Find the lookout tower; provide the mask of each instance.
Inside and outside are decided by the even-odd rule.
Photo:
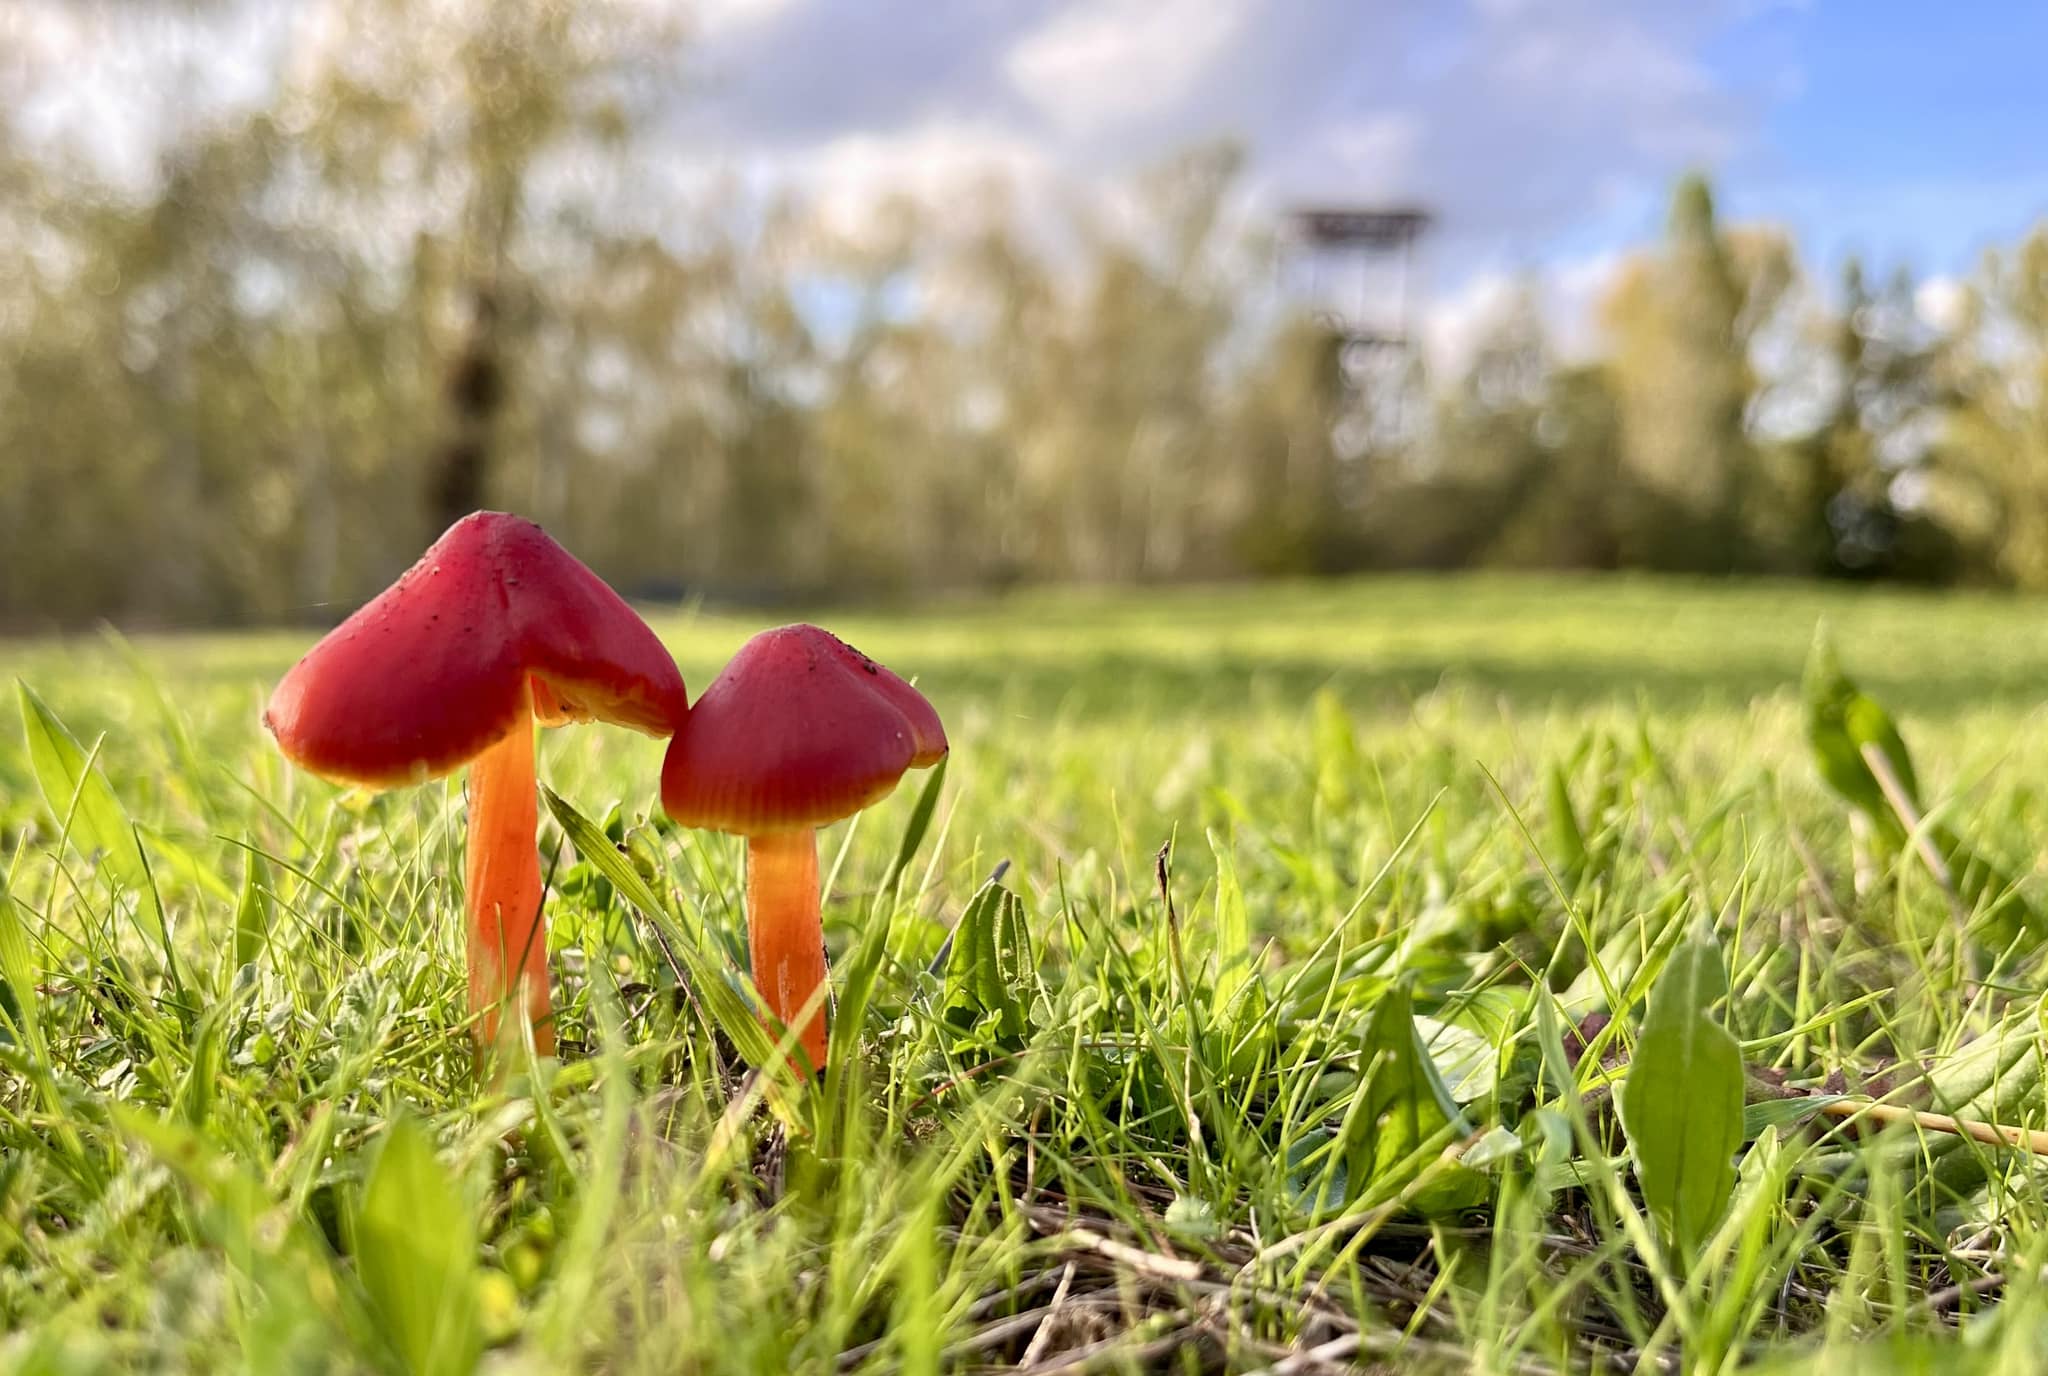
[[[1410,282],[1414,269],[1415,246],[1435,221],[1428,210],[1410,206],[1383,208],[1310,207],[1295,210],[1287,216],[1290,254],[1308,279],[1301,284],[1347,338],[1347,342],[1373,347],[1408,347],[1410,339]]]
[[[1417,385],[1412,312],[1416,246],[1435,222],[1433,213],[1418,205],[1376,207],[1312,206],[1295,209],[1287,215],[1284,266],[1291,293],[1307,301],[1331,332],[1346,402],[1337,435],[1339,448],[1355,456],[1372,447],[1407,440],[1410,412],[1405,399]]]

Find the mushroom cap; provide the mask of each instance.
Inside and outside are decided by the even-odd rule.
[[[931,704],[910,684],[824,630],[801,623],[764,632],[748,641],[700,696],[668,748],[662,772],[662,801],[667,814],[684,826],[747,834],[820,827],[845,817],[888,795],[906,769],[934,764],[948,751],[944,728]]]
[[[456,523],[401,578],[324,637],[279,683],[263,716],[285,756],[329,779],[386,788],[451,772],[500,739],[530,710],[542,724],[595,719],[665,737],[687,715],[687,690],[672,658],[653,632],[610,587],[531,522],[502,512],[476,512]]]

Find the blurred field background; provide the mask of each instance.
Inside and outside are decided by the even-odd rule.
[[[1862,684],[1931,737],[1924,746],[1967,779],[1997,768],[2012,786],[2044,720],[2042,684],[2048,683],[2048,608],[2035,598],[1638,577],[1427,575],[1143,592],[1073,589],[958,598],[913,609],[814,613],[886,662],[904,664],[964,739],[1049,769],[1085,767],[1086,786],[1056,796],[1021,780],[984,779],[988,807],[1014,788],[1037,800],[1028,824],[1086,832],[1103,808],[1123,807],[1139,832],[1172,828],[1198,777],[1251,763],[1266,743],[1312,733],[1319,699],[1333,700],[1390,751],[1405,741],[1473,762],[1541,758],[1592,730],[1650,730],[1692,770],[1767,769],[1800,795],[1824,792],[1806,765],[1799,677],[1817,627],[1826,626],[1850,656]],[[270,687],[307,644],[303,631],[206,635],[92,632],[0,646],[0,673],[35,685],[85,741],[98,738],[135,780],[205,773],[218,788],[232,767],[206,753],[180,758],[191,741],[222,743],[230,760],[258,738],[257,720]],[[694,694],[761,623],[753,614],[694,609],[653,616]],[[650,807],[658,750],[626,732],[546,732],[546,750],[637,761],[642,788],[613,795],[636,808]],[[40,807],[19,736],[0,732],[1,819],[23,827]],[[954,761],[956,784],[982,777],[972,748]],[[615,762],[602,770],[614,787],[633,770]]]
[[[831,6],[358,0],[77,6],[10,0],[0,106],[0,624],[21,630],[92,622],[175,626],[333,619],[384,584],[457,515],[484,505],[522,511],[630,592],[757,602],[897,598],[1032,582],[1150,584],[1418,568],[1639,569],[2038,587],[2048,578],[2048,230],[2026,227],[2031,181],[2015,177],[1981,223],[1913,194],[1806,249],[1794,218],[1718,212],[1712,173],[1681,175],[1743,126],[1723,107],[1753,74],[1733,57],[1719,97],[1702,67],[1651,101],[1628,64],[1648,44],[1672,62],[1713,34],[1706,18],[1485,6],[1432,38],[1480,64],[1501,44],[1520,84],[1438,104],[1499,127],[1456,163],[1312,161],[1240,109],[1263,143],[1232,136],[1233,75],[1285,88],[1285,68],[1343,34],[1359,70],[1339,112],[1371,112],[1382,39],[1424,41],[1404,8],[1344,21],[1217,6],[1181,52],[1123,9],[968,19],[931,32],[932,61],[1014,40],[1006,77],[959,74],[914,117],[862,127],[867,87],[817,54],[863,31]],[[1287,216],[1304,204],[1413,204],[1436,217],[1412,281],[1302,245]],[[1116,65],[1178,64],[1147,135],[1088,161],[1089,98],[1121,89]],[[806,121],[841,174],[777,175],[727,123],[753,82],[756,121]],[[1609,167],[1560,154],[1605,119],[1630,120],[1637,99],[1669,155],[1618,142]],[[1588,200],[1513,182],[1517,140],[1558,159]],[[1968,126],[1993,183],[2011,131],[1966,102],[1942,118]],[[1870,18],[1872,80],[1912,42],[1897,14]],[[1036,157],[973,156],[988,121],[1042,138]],[[1590,216],[1614,246],[1559,263],[1552,248]],[[1839,88],[1810,118],[1841,118],[1868,90],[1800,49]],[[1758,64],[1827,35],[1768,28]],[[1564,101],[1598,73],[1615,85],[1611,111]],[[1990,52],[1977,79],[1994,103],[2007,70]],[[1713,115],[1724,141],[1680,134]],[[933,129],[965,144],[920,155]]]

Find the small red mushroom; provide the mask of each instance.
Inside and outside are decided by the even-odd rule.
[[[827,978],[814,831],[886,797],[907,769],[936,764],[949,750],[944,729],[932,705],[910,684],[824,630],[806,624],[766,631],[747,642],[705,691],[671,740],[662,771],[662,805],[678,824],[744,835],[747,839],[747,900],[752,977],[770,1012],[787,1027]],[[821,1004],[801,1027],[799,1044],[813,1069],[825,1068],[828,1018]]]
[[[528,520],[497,512],[476,512],[456,523],[398,580],[321,640],[278,684],[263,718],[283,753],[300,766],[330,779],[379,789],[419,782],[470,764],[466,890],[470,1003],[482,1045],[495,1044],[502,1004],[521,998],[541,1055],[553,1052],[539,853],[534,726],[586,720],[607,721],[659,737],[672,734],[688,712],[685,684],[661,641],[610,587]]]

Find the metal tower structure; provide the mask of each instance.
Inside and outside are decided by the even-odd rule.
[[[1416,246],[1434,224],[1434,215],[1425,208],[1411,205],[1376,207],[1316,206],[1299,208],[1286,215],[1286,260],[1294,291],[1301,294],[1332,333],[1345,397],[1336,437],[1339,448],[1353,457],[1386,442],[1397,444],[1408,438],[1408,395],[1417,386],[1413,319]]]

